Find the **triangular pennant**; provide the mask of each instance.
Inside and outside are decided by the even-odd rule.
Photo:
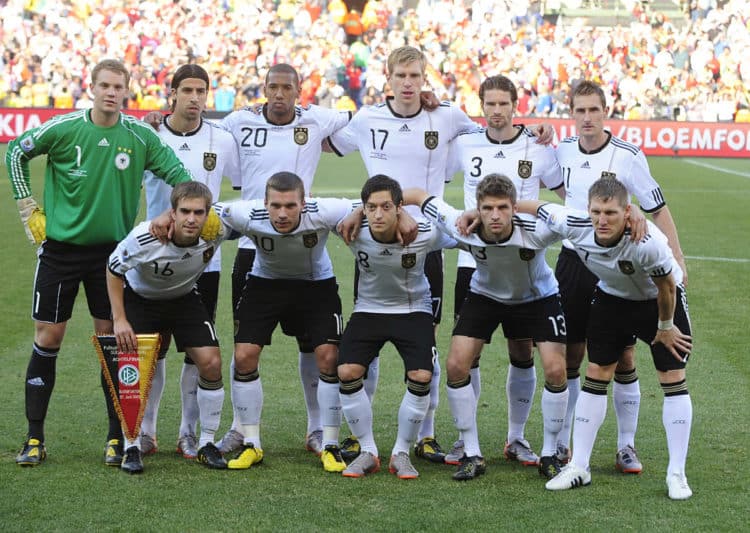
[[[150,391],[161,342],[160,334],[137,334],[138,346],[136,353],[119,353],[117,347],[116,338],[111,335],[97,335],[91,337],[101,364],[114,406],[126,437],[130,440],[134,440],[138,434]]]

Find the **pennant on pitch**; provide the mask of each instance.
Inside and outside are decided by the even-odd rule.
[[[101,364],[113,403],[126,436],[130,440],[134,440],[138,434],[149,394],[159,351],[161,339],[159,334],[137,334],[138,346],[136,353],[119,353],[117,347],[116,338],[111,335],[93,335],[92,340]]]

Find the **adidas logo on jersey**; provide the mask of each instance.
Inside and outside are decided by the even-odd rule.
[[[585,169],[589,169],[591,168],[589,163],[587,159],[581,166],[581,168]]]
[[[402,132],[410,132],[411,130],[409,129],[407,124],[403,124],[403,126],[397,131]]]
[[[186,143],[182,143],[184,144],[180,146],[179,150],[182,151],[190,151],[190,148],[188,144]]]
[[[185,254],[181,259],[182,260],[183,260],[187,259],[191,257],[191,255],[189,252]]]
[[[99,142],[98,145],[100,147],[109,147],[110,145],[107,139],[106,138],[102,138]]]
[[[498,158],[503,159],[505,158],[505,156],[501,149],[500,151],[499,151],[495,154],[494,158]]]
[[[34,386],[44,386],[45,384],[42,378],[40,377],[35,377],[28,380],[27,379],[27,384]]]
[[[380,252],[380,255],[385,256],[390,256],[393,254],[388,250],[387,248]]]

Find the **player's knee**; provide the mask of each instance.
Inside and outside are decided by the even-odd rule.
[[[55,348],[59,349],[62,343],[65,333],[66,323],[53,324],[40,322],[35,322],[35,331],[34,342],[39,346],[44,346],[50,348]]]
[[[635,354],[632,348],[624,351],[622,355],[618,361],[616,369],[618,373],[625,373],[631,371],[635,368]]]
[[[562,362],[561,364],[553,364],[548,366],[550,367],[545,367],[544,376],[545,374],[545,381],[553,385],[558,386],[563,384],[567,382],[567,374],[565,366]]]
[[[409,381],[423,383],[427,383],[431,382],[432,376],[432,372],[428,370],[422,369],[416,370],[411,370],[407,372],[407,384]]]
[[[445,366],[448,380],[453,381],[460,381],[469,375],[471,357],[469,360],[469,364],[466,364],[462,357],[454,354],[449,355],[449,356]]]
[[[245,374],[257,370],[261,347],[257,345],[249,344],[237,344],[235,347],[234,359],[235,367],[240,373]]]
[[[336,346],[328,344],[326,345],[322,345],[316,348],[315,351],[318,367],[321,373],[328,374],[336,374],[338,351]]]
[[[364,366],[357,364],[343,364],[338,366],[338,377],[340,381],[345,382],[343,381],[349,382],[363,379],[365,372],[366,368]]]

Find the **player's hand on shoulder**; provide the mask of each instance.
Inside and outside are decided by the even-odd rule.
[[[398,223],[396,235],[398,241],[403,247],[410,244],[417,238],[418,232],[418,225],[415,219],[408,213],[404,210],[401,210],[398,215]]]
[[[150,221],[149,229],[149,233],[163,243],[167,243],[171,238],[174,230],[174,226],[170,211],[171,210],[167,210],[162,213]]]
[[[336,231],[348,246],[351,242],[355,240],[358,235],[362,222],[363,211],[362,207],[358,207],[345,217],[337,224]]]
[[[464,236],[468,236],[476,231],[481,221],[478,210],[474,209],[463,211],[463,213],[455,220],[455,225],[459,233]]]
[[[424,90],[420,92],[420,99],[423,107],[428,111],[432,111],[438,108],[440,104],[440,101],[434,91],[430,90]]]
[[[206,241],[212,241],[220,238],[223,236],[224,228],[222,223],[219,217],[213,208],[209,208],[208,214],[201,233],[201,238]]]
[[[155,111],[151,111],[144,116],[142,120],[148,124],[157,131],[159,130],[160,126],[164,120],[164,117],[161,112]]]
[[[536,144],[540,144],[544,146],[548,146],[552,144],[555,136],[555,131],[551,124],[546,123],[542,123],[537,125],[530,128],[531,132],[536,136]]]
[[[645,215],[643,213],[638,206],[631,204],[630,209],[630,214],[628,223],[631,230],[631,240],[634,242],[639,242],[646,236],[648,229]]]

